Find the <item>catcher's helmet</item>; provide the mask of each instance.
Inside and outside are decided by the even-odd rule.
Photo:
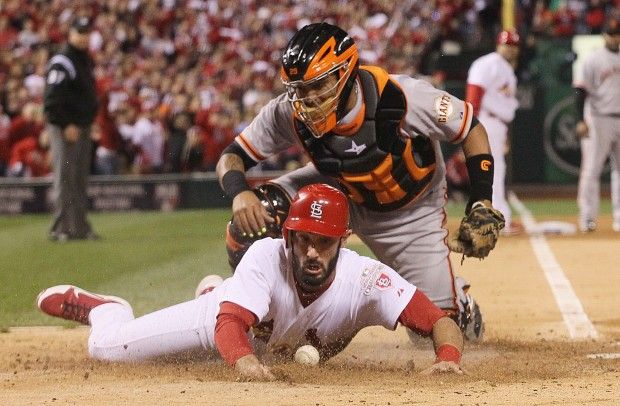
[[[519,45],[520,41],[520,37],[518,33],[514,30],[503,30],[497,35],[496,41],[497,45]]]
[[[316,23],[305,26],[296,33],[289,42],[282,56],[281,78],[287,90],[287,94],[293,105],[297,117],[306,124],[315,137],[320,137],[334,128],[338,120],[344,116],[346,104],[354,84],[359,63],[359,53],[353,40],[342,28],[326,23]]]
[[[347,200],[344,194],[334,187],[324,184],[313,184],[301,188],[296,196],[291,203],[288,217],[284,223],[283,232],[284,238],[287,239],[289,230],[310,232],[330,237],[342,237],[347,233],[349,220],[349,212]]]

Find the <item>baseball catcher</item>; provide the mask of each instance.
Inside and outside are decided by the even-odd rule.
[[[303,26],[290,40],[282,54],[280,76],[286,91],[265,104],[250,123],[223,152],[216,169],[222,190],[232,199],[233,224],[243,233],[256,236],[265,233],[272,219],[263,204],[247,183],[246,172],[255,165],[294,146],[302,147],[310,163],[272,180],[291,197],[308,184],[323,183],[338,187],[347,194],[351,218],[351,228],[380,261],[396,270],[403,278],[424,291],[433,303],[450,314],[456,315],[466,336],[473,340],[481,339],[482,328],[474,328],[472,335],[467,320],[481,320],[479,308],[463,287],[469,284],[454,276],[445,235],[445,166],[441,152],[441,143],[461,144],[467,166],[473,202],[481,201],[491,207],[493,176],[493,161],[486,131],[474,115],[472,105],[423,81],[404,74],[390,73],[378,66],[360,65],[358,49],[353,38],[340,27],[323,21]],[[487,231],[478,223],[470,221],[473,230],[483,235]],[[474,252],[480,256],[483,251],[476,236],[473,241]]]

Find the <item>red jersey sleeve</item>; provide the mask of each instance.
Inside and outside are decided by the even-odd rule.
[[[425,294],[419,290],[416,290],[413,296],[401,314],[398,320],[405,326],[419,334],[425,336],[427,336],[431,334],[433,326],[438,320],[446,315],[441,309],[431,302]]]
[[[220,310],[217,317],[214,336],[216,347],[222,358],[230,365],[234,365],[239,358],[254,352],[248,338],[247,333],[249,329],[256,321],[255,315],[247,309],[232,302],[223,302],[220,306]]]

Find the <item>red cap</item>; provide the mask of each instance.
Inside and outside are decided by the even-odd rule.
[[[514,30],[502,30],[498,35],[496,41],[497,45],[519,45],[520,39],[519,34]]]
[[[283,231],[285,239],[288,237],[288,230],[302,231],[314,233],[330,237],[341,237],[345,235],[348,229],[349,217],[348,203],[347,199],[343,193],[334,187],[324,184],[313,184],[301,188],[291,204],[288,216],[284,224]]]

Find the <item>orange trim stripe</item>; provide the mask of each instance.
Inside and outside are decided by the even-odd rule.
[[[308,64],[308,68],[303,77],[304,82],[305,81],[318,77],[332,68],[340,62],[350,60],[351,67],[357,63],[357,46],[353,45],[341,54],[337,55],[335,54],[336,42],[335,37],[330,37],[315,55],[311,62]]]
[[[386,84],[389,79],[389,74],[383,69],[379,67],[375,66],[363,65],[365,66],[360,66],[360,69],[363,69],[371,73],[374,77],[377,84],[379,97],[381,95]]]
[[[304,82],[319,76],[336,64],[337,60],[334,50],[336,45],[336,41],[334,37],[330,37],[323,45],[319,51],[315,53],[315,55],[308,65],[308,68],[303,77]]]
[[[465,106],[463,119],[458,134],[449,142],[453,143],[457,142],[463,139],[468,132],[466,129],[469,130],[469,126],[471,125],[472,117],[472,112],[473,108],[470,103],[464,102]]]
[[[242,133],[235,138],[235,139],[244,150],[256,161],[261,161],[265,159],[266,159],[263,155],[259,153],[253,145],[246,139]]]

